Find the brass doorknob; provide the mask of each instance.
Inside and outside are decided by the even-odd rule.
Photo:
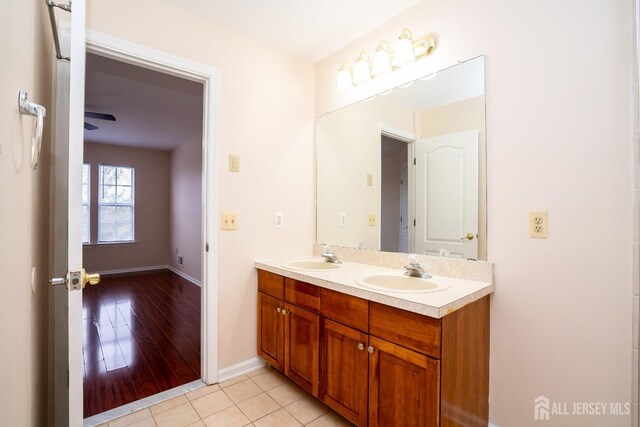
[[[475,234],[473,233],[468,233],[468,234],[461,238],[460,240],[473,240],[475,238]]]
[[[87,273],[83,268],[82,271],[82,288],[84,288],[88,282],[91,285],[96,285],[100,282],[101,278],[100,279],[100,274],[96,273]]]

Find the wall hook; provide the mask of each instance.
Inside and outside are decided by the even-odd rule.
[[[18,101],[19,111],[21,115],[28,115],[36,117],[32,134],[31,145],[31,168],[36,171],[40,159],[44,118],[46,115],[46,108],[28,100],[28,96],[26,91],[19,91]]]

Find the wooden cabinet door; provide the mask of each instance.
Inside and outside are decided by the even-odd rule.
[[[371,336],[370,341],[371,350],[369,364],[369,426],[436,427],[439,423],[439,361],[405,348]]]
[[[367,426],[367,420],[368,352],[367,354],[368,335],[359,331],[327,319],[321,318],[321,375],[320,398],[323,402],[350,421],[359,426]]]
[[[319,315],[315,314],[293,305],[286,303],[285,328],[285,355],[284,374],[314,396],[318,398],[319,372],[319,354],[320,324]]]
[[[285,307],[285,302],[258,291],[258,354],[266,360],[271,366],[280,371],[283,371],[285,351],[284,330],[285,316],[282,315],[282,311]]]

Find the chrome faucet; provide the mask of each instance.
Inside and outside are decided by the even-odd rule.
[[[417,255],[413,254],[408,256],[408,260],[409,264],[404,267],[406,271],[405,274],[412,277],[417,277],[427,279],[433,277],[426,273],[424,269],[419,264],[417,259]]]
[[[333,253],[333,252],[330,246],[326,245],[325,245],[323,250],[322,257],[324,257],[325,261],[329,263],[339,264],[343,262]]]

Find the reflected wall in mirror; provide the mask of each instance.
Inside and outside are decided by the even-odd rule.
[[[484,57],[480,56],[427,76],[365,101],[359,102],[319,117],[316,129],[317,157],[317,243],[378,250],[486,260],[486,191],[485,88]]]

